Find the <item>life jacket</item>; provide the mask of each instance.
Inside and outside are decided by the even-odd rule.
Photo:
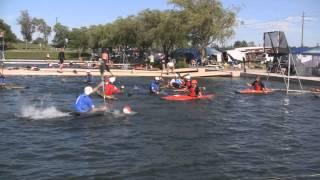
[[[188,81],[185,81],[184,85],[185,87],[190,88],[191,86],[191,80],[186,80]]]
[[[120,90],[114,85],[110,83],[109,83],[105,85],[105,89],[104,89],[106,97],[107,96],[111,96],[115,94],[120,92]]]
[[[262,89],[262,87],[261,82],[257,81],[255,81],[253,86],[254,90],[259,91],[263,90]]]
[[[193,97],[197,97],[199,94],[199,89],[196,85],[196,87],[190,87],[189,90],[189,96]]]

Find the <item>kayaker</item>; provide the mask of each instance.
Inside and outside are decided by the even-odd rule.
[[[96,91],[97,91],[98,87],[94,88],[94,89],[90,86],[88,86],[84,88],[84,93],[83,93],[80,95],[78,97],[75,103],[75,108],[78,113],[84,113],[91,112],[102,111],[106,110],[106,107],[96,108],[95,107],[93,103],[92,98],[89,96]]]
[[[86,71],[87,75],[86,73],[86,78],[85,82],[88,83],[92,83],[93,81],[93,77],[90,70],[88,70]]]
[[[201,96],[202,94],[199,87],[198,88],[198,84],[197,80],[192,80],[191,83],[191,87],[189,89],[189,93],[188,95],[192,97],[194,97]]]
[[[265,90],[265,87],[263,83],[261,82],[260,77],[261,76],[257,76],[255,81],[251,84],[248,83],[247,85],[251,87],[255,90],[257,91],[261,91]]]
[[[172,88],[177,88],[178,89],[182,87],[184,83],[182,79],[181,79],[179,74],[175,74],[175,78],[173,79],[169,82],[169,86],[174,87]]]
[[[6,82],[5,84],[5,77],[0,71],[0,86],[5,86]]]
[[[185,87],[187,89],[191,87],[191,75],[189,74],[185,76],[184,81],[183,87]]]
[[[150,87],[150,93],[153,94],[159,94],[160,92],[160,77],[155,77],[155,79],[151,82]]]
[[[131,114],[132,112],[132,111],[130,106],[126,105],[123,109],[123,113],[126,114]]]
[[[105,96],[112,96],[118,93],[120,93],[120,91],[114,84],[114,83],[116,79],[117,78],[113,76],[109,78],[109,83],[105,83],[105,87],[104,92],[105,90]]]

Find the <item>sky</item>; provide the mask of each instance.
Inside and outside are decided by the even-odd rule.
[[[227,40],[226,45],[231,45],[237,40],[254,41],[256,45],[263,45],[263,32],[279,30],[284,31],[287,37],[290,46],[300,46],[301,42],[301,36],[302,12],[305,12],[304,41],[304,46],[316,46],[320,41],[320,1],[318,0],[233,0],[221,0],[224,7],[233,10],[237,12],[237,20],[238,24],[235,28],[235,33],[231,38]],[[16,22],[21,10],[27,10],[32,17],[43,18],[49,25],[53,26],[57,20],[62,24],[71,28],[85,26],[110,23],[119,17],[125,17],[129,15],[134,15],[145,9],[158,9],[163,10],[173,8],[166,0],[83,0],[0,0],[0,16],[6,23],[10,25],[13,31],[18,38],[22,39],[19,26]]]

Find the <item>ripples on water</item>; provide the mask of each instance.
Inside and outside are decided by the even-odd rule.
[[[248,79],[211,78],[201,79],[200,83],[207,87],[207,92],[216,92],[216,98],[212,101],[176,102],[167,102],[155,96],[146,95],[149,78],[117,78],[130,90],[133,95],[129,97],[120,97],[120,101],[113,102],[113,108],[119,109],[128,104],[139,114],[132,116],[107,116],[87,118],[75,118],[69,114],[75,99],[85,85],[81,83],[82,78],[22,77],[7,79],[18,84],[27,84],[32,88],[22,91],[0,91],[0,179],[161,179],[315,179],[319,179],[320,160],[318,156],[320,149],[319,99],[309,95],[286,95],[280,92],[265,96],[261,95],[256,96],[235,94],[234,91],[243,88]],[[282,88],[282,84],[278,82],[271,82],[274,88]],[[95,96],[95,104],[102,104],[102,100]]]

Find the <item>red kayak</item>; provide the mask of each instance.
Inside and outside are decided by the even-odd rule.
[[[172,101],[185,101],[192,100],[207,99],[212,99],[214,96],[214,94],[205,94],[207,95],[203,95],[195,97],[190,96],[186,95],[175,95],[165,96],[161,98],[167,100]]]
[[[237,91],[237,93],[244,94],[268,94],[272,92],[273,92],[272,89],[259,90],[249,89],[245,89],[243,90]]]

